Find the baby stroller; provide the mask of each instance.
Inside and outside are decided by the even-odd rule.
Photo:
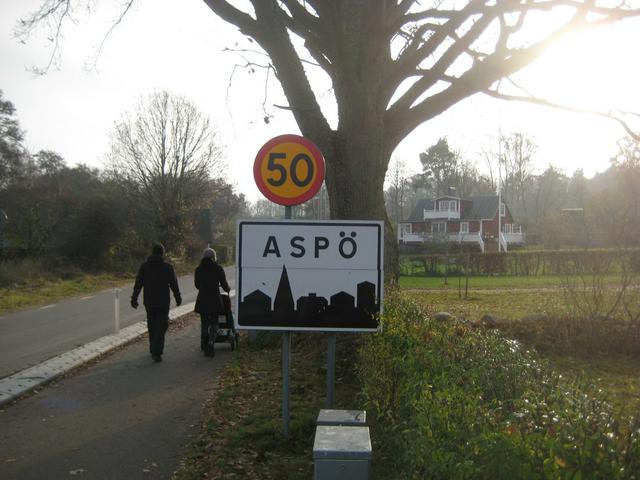
[[[238,344],[238,335],[235,330],[233,314],[231,308],[231,303],[229,295],[225,292],[221,292],[222,303],[226,313],[218,316],[217,332],[211,332],[214,328],[212,325],[208,327],[208,336],[209,340],[206,349],[206,353],[209,355],[213,353],[215,343],[220,343],[229,342],[232,352]]]

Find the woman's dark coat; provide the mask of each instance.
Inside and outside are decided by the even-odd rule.
[[[195,271],[194,280],[195,286],[198,290],[194,311],[201,314],[211,313],[221,315],[225,313],[224,307],[221,302],[219,286],[221,286],[226,292],[230,291],[223,268],[218,264],[209,258],[203,258],[200,264]]]

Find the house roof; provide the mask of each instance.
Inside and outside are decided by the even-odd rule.
[[[471,210],[465,218],[477,220],[482,219],[491,219],[495,217],[498,207],[498,195],[484,195],[482,196],[474,196],[466,199],[472,201],[472,206]]]
[[[420,222],[424,221],[424,213],[423,213],[425,209],[433,209],[434,200],[432,199],[423,198],[417,202],[407,221],[410,222]]]
[[[481,195],[462,198],[461,200],[471,202],[471,206],[466,215],[460,220],[470,220],[491,219],[495,217],[498,207],[498,195]],[[435,199],[427,199],[425,198],[418,201],[407,221],[410,222],[420,222],[424,221],[424,209],[433,210]],[[451,198],[447,196],[437,198]]]

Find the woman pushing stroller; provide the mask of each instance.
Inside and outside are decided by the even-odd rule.
[[[206,248],[203,252],[202,260],[196,269],[194,277],[195,286],[198,291],[194,311],[200,314],[201,320],[201,349],[207,356],[214,356],[213,341],[209,342],[209,331],[214,337],[218,327],[218,315],[225,315],[226,311],[221,298],[219,287],[220,287],[229,294],[230,288],[227,282],[224,270],[217,262],[216,252],[211,248]],[[211,344],[211,348],[207,347]]]

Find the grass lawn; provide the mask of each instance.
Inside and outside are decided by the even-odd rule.
[[[18,272],[13,276],[17,278],[10,287],[0,287],[0,315],[27,308],[45,305],[76,296],[98,292],[105,289],[119,287],[133,282],[135,278],[135,270],[129,273],[117,274],[106,273],[98,274],[88,274],[78,271],[71,275],[65,275],[69,278],[57,278],[54,273],[42,272],[35,270]],[[198,261],[174,261],[174,266],[178,276],[193,273]]]
[[[59,300],[116,287],[133,280],[131,276],[121,276],[106,274],[98,275],[81,275],[76,278],[67,280],[40,280],[5,288],[0,288],[0,315],[25,308],[53,303]]]
[[[556,311],[561,307],[563,299],[562,293],[556,290],[542,291],[519,291],[509,292],[495,288],[495,291],[471,292],[467,298],[459,298],[457,289],[455,290],[429,291],[410,291],[405,294],[426,306],[431,313],[443,311],[449,312],[457,317],[474,321],[479,319],[485,314],[492,314],[501,321],[510,321],[517,320],[530,313],[545,313]]]

